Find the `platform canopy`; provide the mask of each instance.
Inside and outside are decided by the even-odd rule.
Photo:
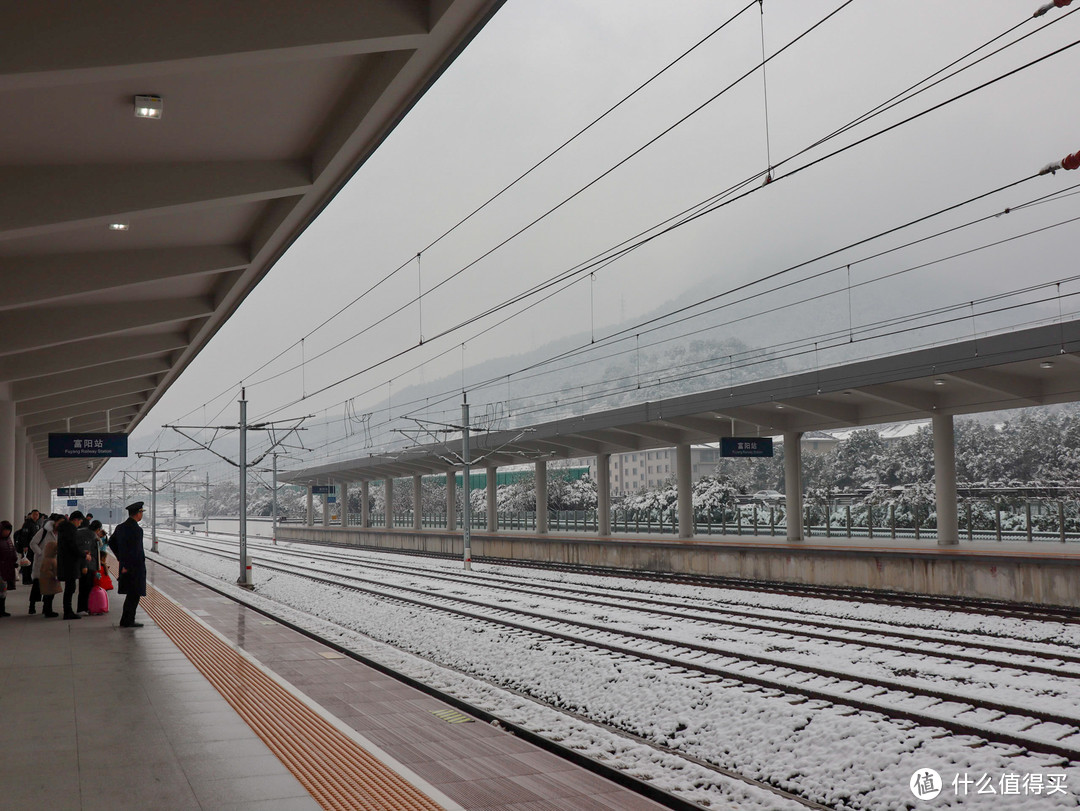
[[[473,435],[470,455],[481,465],[506,465],[541,459],[572,458],[713,442],[729,436],[767,436],[922,419],[939,414],[967,414],[1080,400],[1080,321],[1070,321],[749,383],[494,432]],[[448,471],[461,444],[459,440],[443,444],[426,445],[291,471],[280,476],[282,480],[301,485],[382,479]]]
[[[126,431],[135,427],[286,250],[498,8],[503,0],[206,0],[166,3],[133,0],[6,3],[0,33],[0,345],[0,399],[14,401],[18,430],[26,430],[51,487],[88,480],[101,464],[47,458],[47,434],[59,431]],[[161,118],[136,118],[136,95],[161,97]]]

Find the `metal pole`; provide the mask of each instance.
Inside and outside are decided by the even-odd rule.
[[[177,488],[174,480],[172,491],[172,531],[176,533],[177,517]]]
[[[277,462],[278,454],[273,452],[272,457],[273,462],[272,467],[272,481],[273,485],[272,496],[272,539],[273,545],[276,545],[277,513],[277,493],[278,489],[277,480]]]
[[[152,476],[151,499],[151,524],[152,552],[158,553],[158,543],[156,531],[156,496],[157,492],[156,481],[156,466],[157,456],[151,456],[152,462]]]
[[[208,512],[210,497],[210,484],[209,473],[206,474],[204,507],[203,515],[204,519],[204,536],[208,536]]]
[[[246,564],[247,558],[246,515],[247,456],[246,437],[247,426],[246,421],[247,408],[246,389],[242,388],[240,402],[239,461],[239,539],[240,549],[239,556],[240,576],[237,582],[242,586],[247,587],[251,585],[248,581]]]
[[[463,516],[463,537],[464,547],[463,554],[464,570],[471,570],[471,493],[469,411],[466,395],[463,395],[462,412],[462,448],[464,501]]]

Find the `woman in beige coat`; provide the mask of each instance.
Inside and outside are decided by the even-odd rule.
[[[55,617],[59,615],[53,611],[52,603],[54,595],[63,591],[63,584],[58,580],[57,541],[49,539],[43,546],[43,555],[39,572],[40,591],[43,599],[43,617]]]

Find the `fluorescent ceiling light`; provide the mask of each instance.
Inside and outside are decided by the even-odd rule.
[[[163,101],[160,96],[152,95],[138,95],[134,97],[134,113],[136,117],[151,119],[161,119],[163,111]]]
[[[114,222],[109,224],[109,229],[115,231],[129,231],[129,224],[121,222]]]

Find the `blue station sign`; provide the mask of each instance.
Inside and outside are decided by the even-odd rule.
[[[49,433],[49,458],[79,458],[128,457],[128,435],[123,433]]]
[[[723,437],[721,441],[721,457],[749,458],[773,458],[773,439],[768,437]]]
[[[70,507],[74,507],[78,506],[78,500],[76,499],[68,499],[67,502],[67,506]]]

